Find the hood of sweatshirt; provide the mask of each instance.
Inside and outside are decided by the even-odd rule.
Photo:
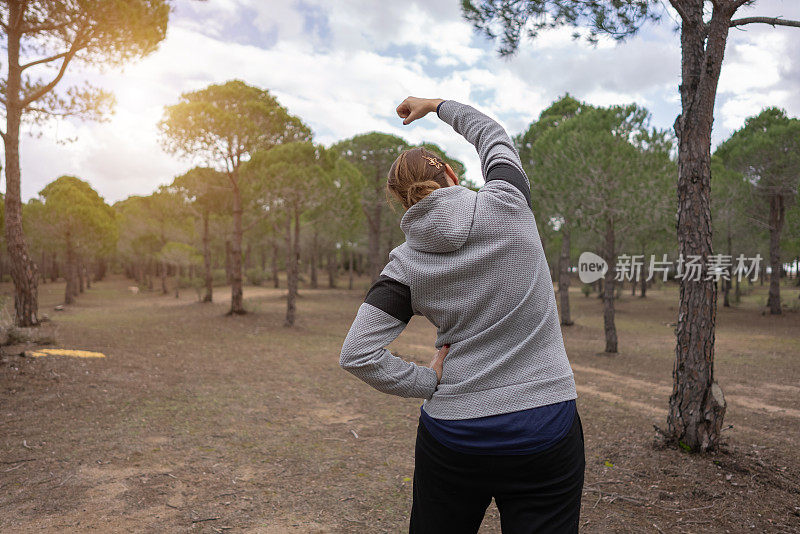
[[[462,247],[468,236],[472,226],[477,195],[474,191],[462,186],[452,186],[435,190],[419,202],[408,209],[401,219],[400,226],[406,237],[407,244],[412,248],[423,252],[446,253],[455,251]]]

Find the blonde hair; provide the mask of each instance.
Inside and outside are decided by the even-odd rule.
[[[414,205],[435,190],[448,186],[447,176],[445,164],[439,156],[427,149],[420,147],[407,150],[401,153],[392,165],[389,172],[386,186],[388,199],[390,193],[407,209]]]

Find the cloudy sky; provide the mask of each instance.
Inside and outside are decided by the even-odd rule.
[[[401,135],[410,142],[433,141],[467,164],[467,176],[481,182],[479,164],[471,146],[435,117],[403,127],[393,110],[406,95],[448,98],[471,104],[498,119],[512,135],[522,131],[550,103],[566,92],[593,105],[606,105],[635,102],[651,110],[655,126],[670,128],[679,110],[680,53],[673,15],[668,12],[660,25],[645,26],[638,36],[621,45],[605,41],[594,47],[570,39],[571,30],[548,32],[534,42],[526,42],[514,58],[500,59],[494,47],[460,18],[459,0],[396,1],[340,0],[210,0],[203,2],[180,0],[171,18],[168,35],[154,54],[123,69],[100,73],[74,67],[65,81],[78,84],[87,78],[114,93],[118,102],[110,122],[96,123],[62,121],[22,138],[23,199],[35,197],[45,184],[63,174],[73,174],[89,181],[111,203],[133,194],[147,194],[189,168],[193,164],[162,152],[156,126],[165,106],[176,102],[181,93],[236,78],[271,91],[290,112],[301,117],[313,130],[316,142],[328,144],[366,131],[382,131]],[[714,144],[742,125],[744,119],[768,105],[783,106],[792,116],[800,116],[800,29],[753,25],[731,31],[717,99]],[[742,13],[800,19],[800,2],[793,0],[762,0]]]

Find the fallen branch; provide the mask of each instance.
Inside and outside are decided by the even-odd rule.
[[[213,517],[196,519],[192,519],[192,523],[197,523],[201,522],[217,520],[221,519],[221,517],[220,516],[217,516]]]

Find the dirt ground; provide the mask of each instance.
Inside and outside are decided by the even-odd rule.
[[[341,343],[361,301],[366,281],[353,291],[338,289],[302,290],[297,327],[283,328],[284,290],[245,288],[247,316],[225,317],[227,289],[217,289],[218,303],[201,305],[189,289],[179,299],[154,293],[130,294],[127,280],[116,278],[97,284],[63,312],[52,308],[62,300],[63,284],[41,286],[41,309],[53,319],[59,347],[103,352],[107,358],[21,357],[18,348],[7,349],[0,362],[0,532],[126,532],[371,533],[408,531],[414,441],[421,401],[379,394],[338,367]],[[625,294],[616,309],[621,353],[611,356],[603,354],[601,301],[575,291],[571,298],[576,325],[564,329],[568,352],[575,374],[585,435],[587,464],[581,519],[582,533],[638,532],[800,532],[800,312],[790,310],[779,318],[761,315],[766,289],[756,285],[738,308],[719,310],[715,372],[728,400],[724,451],[704,456],[654,445],[654,424],[664,425],[671,388],[677,292],[673,287],[650,291],[646,300]],[[434,329],[417,316],[391,348],[404,357],[428,364],[433,351]],[[499,532],[499,515],[492,504],[480,532]],[[797,288],[785,288],[786,301],[797,301]]]

